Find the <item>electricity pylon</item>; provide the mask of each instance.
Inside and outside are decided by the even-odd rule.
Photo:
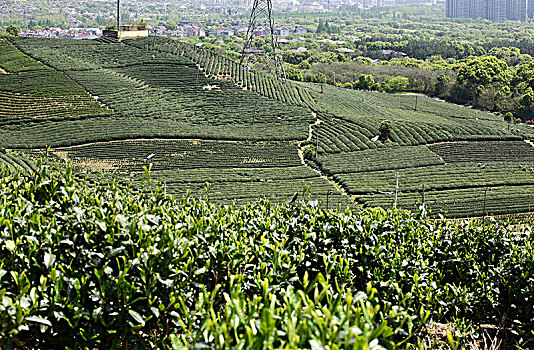
[[[272,0],[254,0],[250,19],[240,62],[248,66],[253,59],[254,56],[264,56],[269,64],[274,70],[276,75],[286,81],[286,75],[282,57],[278,45],[277,37],[275,31],[274,17],[272,11]],[[253,46],[256,36],[259,34],[260,30],[262,35],[265,27],[267,28],[272,51],[268,52],[264,50],[258,50]]]

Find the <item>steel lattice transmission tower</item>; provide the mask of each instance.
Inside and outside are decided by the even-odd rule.
[[[286,76],[283,61],[278,44],[277,38],[275,31],[274,17],[272,11],[272,0],[254,0],[249,24],[247,32],[240,62],[244,64],[248,65],[253,56],[264,56],[267,60],[274,70],[276,75],[286,81]],[[262,31],[267,28],[272,50],[271,52],[261,52],[253,46],[258,31]]]

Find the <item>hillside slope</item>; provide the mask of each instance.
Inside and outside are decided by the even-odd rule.
[[[242,203],[267,197],[275,201],[289,201],[295,192],[308,193],[310,184],[313,198],[325,206],[338,205],[392,207],[397,197],[397,207],[418,211],[424,202],[433,215],[442,214],[452,217],[491,215],[530,212],[534,206],[534,177],[531,145],[522,141],[534,137],[534,129],[521,125],[508,126],[499,116],[422,96],[379,93],[292,82],[285,83],[268,74],[253,71],[215,52],[167,38],[152,37],[120,42],[108,39],[74,41],[68,40],[19,38],[0,41],[0,49],[6,53],[0,60],[0,65],[7,74],[0,74],[0,127],[2,132],[1,147],[31,151],[51,146],[58,159],[71,158],[79,171],[93,176],[101,171],[125,184],[142,185],[146,168],[152,164],[154,178],[164,183],[170,194],[204,196],[209,185],[213,199],[221,203],[237,202]],[[374,141],[382,120],[394,122],[388,142]],[[399,187],[396,191],[397,171],[399,175]]]
[[[299,102],[292,105],[242,88],[229,81],[208,76],[199,71],[195,63],[187,58],[106,39],[80,41],[19,38],[1,43],[11,51],[11,57],[2,64],[7,68],[17,61],[21,65],[30,63],[40,69],[32,72],[42,83],[31,88],[19,83],[23,73],[16,72],[2,77],[23,91],[35,91],[50,98],[57,96],[65,97],[79,90],[97,108],[99,113],[87,113],[83,104],[71,104],[69,109],[58,111],[45,107],[45,116],[35,115],[41,101],[35,96],[28,97],[28,107],[18,113],[15,121],[5,118],[0,145],[6,148],[27,150],[38,156],[43,154],[29,150],[51,146],[58,159],[72,158],[79,172],[91,175],[102,171],[126,185],[141,185],[145,173],[143,167],[153,165],[153,176],[165,185],[170,194],[184,195],[190,192],[196,196],[208,196],[221,203],[237,202],[242,203],[267,197],[275,201],[288,201],[297,193],[304,195],[311,192],[313,200],[324,206],[354,206],[347,196],[343,196],[330,182],[305,166],[299,156],[298,142],[309,137],[309,124],[314,122],[313,112]],[[8,110],[16,109],[19,104],[9,93],[10,84],[0,86]],[[55,101],[46,101],[48,106],[60,105]]]

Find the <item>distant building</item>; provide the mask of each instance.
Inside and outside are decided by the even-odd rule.
[[[121,26],[121,30],[120,31],[112,30],[104,30],[103,32],[103,36],[115,38],[120,40],[122,39],[126,39],[142,37],[148,37],[149,31],[147,30],[123,30],[123,26]]]
[[[480,18],[492,20],[514,20],[525,21],[527,18],[527,13],[530,18],[534,15],[534,0],[447,0],[446,3],[446,16],[450,18]],[[527,11],[527,1],[529,6]]]
[[[50,38],[78,39],[93,39],[102,36],[102,30],[98,28],[72,28],[64,30],[59,28],[52,28],[45,30],[24,30],[19,33],[20,36],[27,37]]]
[[[507,14],[507,18],[513,20],[526,20],[527,16],[527,1],[508,0],[507,2],[507,6],[506,10]]]
[[[337,48],[335,51],[339,53],[346,54],[354,54],[355,52],[356,51],[348,48],[343,48],[343,47],[341,48]]]
[[[176,29],[171,32],[171,36],[174,37],[179,38],[183,38],[187,37],[187,33],[182,29],[178,28],[179,29]]]
[[[211,31],[207,34],[210,36],[234,36],[235,34],[234,30],[232,29],[221,29],[217,30]]]
[[[287,39],[281,38],[279,39],[278,40],[278,44],[284,45],[291,44],[293,41]]]
[[[204,36],[206,35],[205,31],[201,28],[196,28],[191,31],[191,36],[195,36],[197,37]]]
[[[294,34],[300,35],[305,34],[307,33],[307,29],[303,27],[299,26],[293,26],[291,29]],[[534,1],[534,0],[530,0],[533,1]]]
[[[285,27],[278,27],[276,28],[275,29],[275,34],[283,37],[286,36],[288,36],[290,33],[289,29]]]

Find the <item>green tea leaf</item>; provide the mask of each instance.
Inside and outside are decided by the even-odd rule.
[[[96,221],[97,226],[103,231],[106,232],[107,230],[107,226],[105,222],[100,221]]]
[[[311,349],[314,350],[325,350],[324,346],[317,341],[318,340],[313,339],[309,341]]]
[[[46,267],[46,268],[50,268],[54,263],[56,259],[56,255],[49,253],[45,252],[44,257],[44,263]]]
[[[7,240],[6,242],[5,240],[5,245],[8,250],[12,252],[15,250],[15,243],[11,240]]]
[[[141,315],[140,314],[133,310],[128,310],[128,312],[134,319],[137,323],[143,326],[145,325],[145,321]]]
[[[35,316],[28,316],[30,317],[26,317],[25,319],[30,322],[33,322],[52,327],[52,325],[50,321],[41,317]]]

